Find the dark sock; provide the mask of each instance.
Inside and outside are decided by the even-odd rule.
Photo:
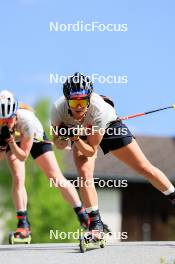
[[[28,210],[24,211],[17,211],[17,216],[16,216],[18,220],[18,225],[16,226],[20,227],[25,228],[30,226],[30,224],[28,220],[27,211]]]
[[[81,207],[75,207],[74,210],[76,213],[77,214],[81,214],[79,213],[85,212],[85,211],[84,207],[80,206]]]
[[[90,219],[90,221],[92,221],[101,220],[101,219],[100,215],[99,210],[94,210],[96,211],[93,211],[89,213],[88,214],[88,215]]]

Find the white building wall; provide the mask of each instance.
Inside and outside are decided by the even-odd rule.
[[[97,189],[99,202],[99,207],[102,219],[103,222],[109,226],[113,234],[111,239],[110,237],[110,242],[116,242],[120,241],[121,235],[122,216],[121,207],[121,203],[122,193],[120,190],[112,189],[105,189],[99,188]]]

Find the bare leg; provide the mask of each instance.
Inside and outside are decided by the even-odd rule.
[[[80,185],[80,192],[83,203],[86,208],[96,206],[98,206],[98,200],[97,193],[95,187],[93,183],[93,178],[95,163],[96,155],[95,155],[92,157],[85,157],[75,146],[73,149],[74,157],[74,159],[78,173],[79,177],[83,180],[83,186]]]
[[[132,139],[134,140],[128,145],[124,147],[114,151],[111,151],[112,154],[120,160],[129,166],[137,172],[147,178],[152,185],[160,191],[163,192],[167,190],[171,185],[171,183],[162,171],[157,168],[150,163],[145,156],[136,141],[136,140]]]
[[[48,179],[53,179],[57,183],[60,190],[63,196],[70,205],[71,203],[72,207],[76,207],[81,205],[81,201],[80,200],[77,192],[73,185],[64,177],[57,163],[57,161],[53,152],[54,151],[49,151],[36,158],[35,161],[37,164],[46,175],[47,175]]]
[[[14,204],[17,211],[20,210],[26,210],[27,206],[27,195],[25,187],[25,162],[18,160],[14,154],[13,155],[10,151],[8,152],[7,153],[7,160],[11,171],[12,177],[12,195]]]

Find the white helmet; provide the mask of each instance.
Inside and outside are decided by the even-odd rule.
[[[6,90],[4,90],[0,92],[0,117],[1,119],[10,118],[17,114],[16,113],[18,109],[18,102],[14,97],[14,95],[10,92]]]

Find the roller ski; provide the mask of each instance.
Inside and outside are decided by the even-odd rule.
[[[89,230],[84,232],[80,238],[80,245],[79,243],[81,253],[85,253],[87,250],[88,249],[104,248],[106,246],[107,240],[107,229],[106,231],[107,226],[105,224],[105,228],[104,230],[104,225],[100,218],[100,217],[97,213],[97,215],[91,218],[90,219]]]
[[[9,234],[9,244],[30,244],[31,242],[31,233],[29,227],[27,228],[18,227],[16,231]]]
[[[19,244],[17,243],[26,244],[30,244],[31,242],[31,237],[30,224],[27,217],[27,211],[18,211],[17,213],[17,217],[18,221],[17,230],[15,232],[11,232],[9,235],[9,244]]]
[[[88,249],[104,248],[105,247],[107,242],[106,240],[105,233],[101,234],[101,238],[98,238],[95,236],[90,232],[85,232],[83,236],[81,237],[80,238],[80,251],[81,253],[85,253],[87,250]]]

